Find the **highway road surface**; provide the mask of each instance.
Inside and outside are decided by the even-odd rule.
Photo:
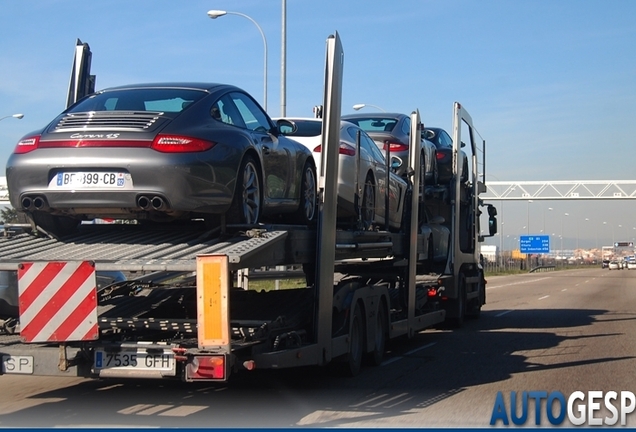
[[[486,304],[479,319],[467,321],[459,331],[442,328],[424,331],[412,339],[393,342],[382,366],[365,368],[356,378],[337,378],[318,368],[279,371],[245,372],[227,385],[194,384],[158,381],[103,381],[73,378],[56,378],[8,375],[0,376],[0,427],[388,427],[489,427],[498,391],[502,393],[509,413],[510,392],[536,391],[561,392],[567,399],[574,391],[636,392],[636,340],[634,336],[636,313],[636,271],[589,269],[488,278]],[[526,426],[535,426],[535,405],[530,400]],[[594,418],[603,419],[611,415],[601,401],[601,409],[591,412]],[[549,427],[544,400],[539,422]],[[636,413],[626,415],[627,426],[636,427]]]

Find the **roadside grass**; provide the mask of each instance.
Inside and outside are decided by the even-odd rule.
[[[276,289],[276,281],[267,279],[261,279],[257,280],[249,280],[249,290],[262,291],[270,291]],[[290,278],[288,279],[279,279],[278,289],[284,289],[303,288],[307,286],[305,278]]]

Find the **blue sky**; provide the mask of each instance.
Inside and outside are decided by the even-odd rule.
[[[345,50],[343,113],[353,112],[351,105],[358,103],[374,104],[387,110],[408,113],[418,108],[426,125],[451,129],[452,102],[460,101],[468,110],[487,144],[489,180],[619,180],[634,179],[636,110],[636,2],[628,0],[460,0],[395,0],[389,3],[371,0],[287,0],[287,116],[312,116],[312,106],[321,104],[326,36],[338,30]],[[212,21],[205,13],[212,8],[245,13],[260,24],[268,40],[268,112],[273,116],[280,115],[281,1],[229,0],[206,1],[142,0],[79,1],[61,0],[0,0],[0,117],[24,112],[23,120],[7,119],[0,122],[0,171],[19,137],[49,122],[63,109],[76,37],[90,44],[93,54],[92,73],[97,75],[97,89],[128,83],[191,80],[229,83],[242,87],[261,101],[263,93],[263,43],[256,27],[244,17],[229,15]],[[633,213],[633,204],[603,204],[613,213]],[[553,204],[567,212],[569,203]],[[515,203],[509,203],[505,210],[514,213]],[[525,218],[526,206],[521,204],[520,214]]]

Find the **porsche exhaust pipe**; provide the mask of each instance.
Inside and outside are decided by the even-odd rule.
[[[42,210],[48,208],[48,204],[44,198],[40,196],[37,196],[32,199],[33,207],[37,210]]]
[[[156,196],[152,198],[151,203],[153,209],[156,210],[162,210],[166,208],[167,206],[165,201],[162,197],[158,196]]]
[[[31,210],[33,206],[33,201],[31,198],[31,197],[26,196],[22,198],[21,203],[23,209],[26,210]]]
[[[23,210],[31,211],[36,210],[44,210],[48,208],[47,200],[42,196],[36,195],[34,196],[24,196],[21,201],[21,205]]]
[[[137,202],[138,207],[139,207],[143,210],[149,210],[151,207],[151,201],[147,196],[143,196],[143,195],[138,197]]]

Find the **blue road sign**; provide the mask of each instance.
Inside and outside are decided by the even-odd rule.
[[[550,235],[520,235],[520,252],[528,254],[546,254],[550,252]]]

